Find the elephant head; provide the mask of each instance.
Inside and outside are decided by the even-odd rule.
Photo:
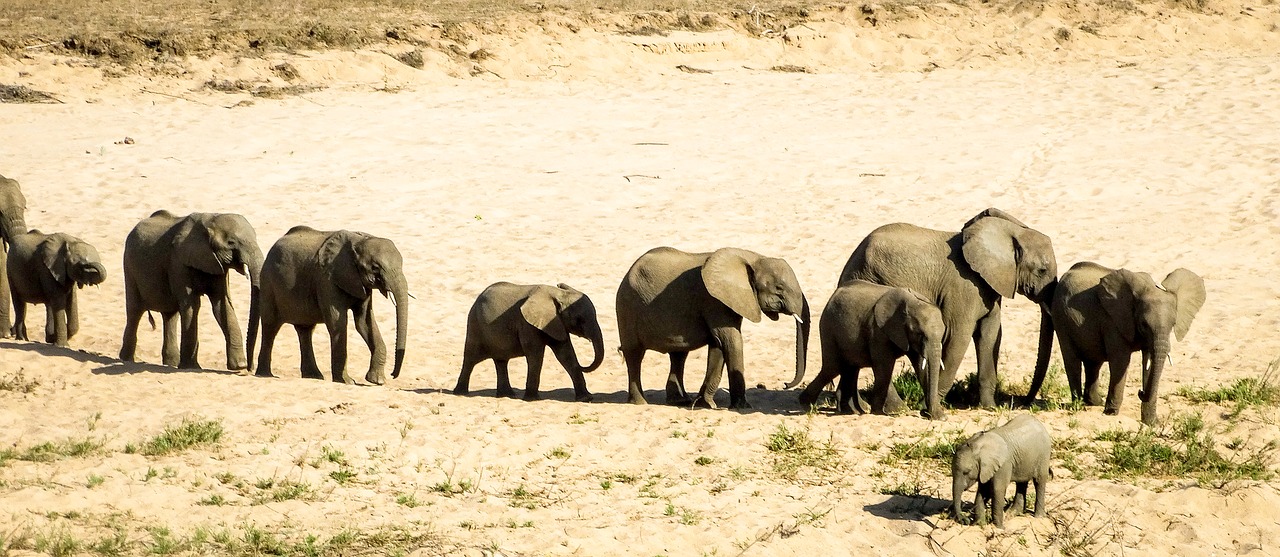
[[[63,234],[53,234],[44,239],[37,248],[37,255],[58,284],[67,287],[74,285],[81,288],[99,284],[105,279],[105,268],[97,251],[93,246],[77,238]]]
[[[1159,381],[1170,350],[1169,334],[1173,333],[1180,341],[1186,335],[1193,319],[1205,301],[1206,295],[1203,280],[1197,275],[1183,267],[1171,272],[1158,286],[1148,273],[1117,269],[1100,280],[1098,296],[1101,305],[1122,338],[1135,350],[1141,350],[1143,364],[1142,389],[1138,393],[1142,404],[1142,422],[1148,425],[1155,425]],[[1108,409],[1106,413],[1115,413],[1115,409]]]
[[[962,512],[962,500],[964,492],[976,483],[989,483],[1011,475],[1012,457],[1011,449],[1007,441],[1002,436],[988,432],[982,432],[971,437],[957,448],[952,460],[953,494],[953,516],[959,523],[967,520]],[[1008,480],[996,481],[997,490],[1002,486],[1007,486]]]
[[[796,371],[793,380],[785,385],[788,390],[801,383],[805,372],[807,347],[810,330],[810,310],[808,302],[791,267],[783,259],[765,257],[750,251],[732,248],[724,248],[712,253],[701,269],[701,276],[709,294],[724,304],[737,314],[753,322],[759,322],[762,313],[775,321],[780,314],[792,315],[796,321]]]
[[[398,377],[402,368],[407,338],[407,324],[409,299],[407,281],[403,273],[403,261],[400,252],[390,240],[361,233],[344,230],[332,233],[322,245],[318,254],[318,260],[322,269],[329,274],[329,279],[342,291],[359,300],[367,300],[375,290],[391,298],[396,308],[396,326],[395,357],[392,378]],[[374,368],[380,371],[385,359],[385,354],[374,356]],[[376,385],[386,382],[383,377],[375,376],[365,378]]]
[[[540,330],[559,343],[564,343],[572,357],[572,363],[583,373],[592,372],[601,365],[604,355],[604,346],[603,335],[597,319],[596,309],[589,297],[564,283],[559,283],[555,289],[541,288],[534,291],[520,306],[520,312],[529,324]],[[569,333],[587,339],[592,343],[594,354],[592,362],[585,367],[579,363],[569,340]],[[562,362],[568,367],[569,362]]]
[[[212,275],[227,275],[227,269],[233,269],[243,275],[247,273],[251,286],[249,321],[247,336],[247,362],[250,370],[254,362],[254,346],[260,320],[260,277],[263,260],[263,255],[256,238],[256,231],[242,215],[226,213],[221,214],[193,213],[187,217],[178,225],[174,240],[174,252],[180,262],[184,265]]]
[[[940,404],[938,389],[938,378],[943,366],[942,359],[942,344],[945,333],[945,326],[941,312],[937,307],[910,290],[902,288],[894,288],[889,290],[877,300],[872,309],[875,330],[883,333],[894,346],[906,353],[914,368],[925,395],[926,415],[932,419],[942,418],[945,413]]]
[[[6,245],[14,238],[28,231],[25,221],[26,200],[21,191],[17,181],[0,176],[0,244]]]

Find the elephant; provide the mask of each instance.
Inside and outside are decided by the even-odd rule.
[[[976,522],[980,525],[986,523],[986,501],[991,500],[994,524],[1003,529],[1008,483],[1016,483],[1016,493],[1009,511],[1015,516],[1025,510],[1028,482],[1034,483],[1036,490],[1034,517],[1043,517],[1046,494],[1046,485],[1053,475],[1049,465],[1052,445],[1048,431],[1042,423],[1030,414],[1020,414],[1001,426],[972,436],[957,448],[952,460],[953,496],[953,515],[958,523],[968,523],[961,507],[963,493],[971,486],[978,483],[975,499]]]
[[[271,377],[271,355],[275,337],[284,323],[293,324],[299,338],[302,378],[323,379],[312,348],[312,334],[317,324],[324,323],[330,335],[332,381],[354,384],[346,369],[348,312],[352,313],[355,329],[370,348],[371,358],[365,381],[377,385],[385,384],[386,348],[372,311],[374,290],[391,296],[396,308],[396,333],[394,366],[391,378],[399,377],[403,363],[407,334],[409,296],[401,254],[391,240],[349,230],[321,231],[305,226],[294,226],[268,250],[263,269],[262,304],[262,341],[257,373],[260,377]]]
[[[1100,401],[1099,371],[1103,363],[1107,363],[1110,371],[1110,383],[1103,413],[1111,415],[1118,413],[1123,399],[1125,377],[1132,353],[1141,350],[1142,356],[1141,421],[1147,425],[1156,425],[1159,383],[1170,349],[1170,332],[1182,341],[1206,297],[1203,279],[1185,268],[1174,269],[1158,286],[1150,274],[1122,269],[1115,270],[1088,261],[1075,264],[1062,277],[1052,299],[1051,312],[1073,400],[1083,400],[1086,405],[1098,405]]]
[[[126,237],[123,258],[126,316],[120,359],[134,362],[139,322],[144,312],[157,311],[163,316],[162,364],[199,370],[198,314],[201,296],[207,296],[214,316],[226,340],[226,365],[229,370],[251,369],[253,345],[259,323],[260,273],[263,259],[254,229],[243,215],[228,213],[194,213],[180,218],[166,210],[159,210],[137,224]],[[249,277],[251,288],[248,331],[248,355],[229,292],[229,268]]]
[[[107,275],[97,250],[93,246],[75,237],[60,233],[46,235],[36,229],[12,239],[7,266],[15,314],[13,333],[18,340],[29,340],[25,324],[26,304],[45,304],[47,313],[45,341],[63,347],[68,346],[68,340],[76,334],[79,327],[76,289],[102,283]]]
[[[1041,307],[1039,346],[1042,352],[1036,363],[1035,377],[1042,377],[1048,363],[1048,354],[1042,350],[1052,345],[1053,333],[1047,302],[1057,280],[1056,257],[1049,237],[1031,228],[999,209],[988,208],[966,223],[960,232],[945,232],[902,223],[884,225],[871,232],[857,247],[842,270],[839,283],[860,279],[884,285],[909,288],[939,307],[947,329],[943,343],[943,362],[937,389],[942,396],[950,390],[971,338],[976,344],[980,406],[994,407],[1001,333],[1001,301],[1020,293]]]
[[[715,409],[714,397],[726,363],[729,375],[730,408],[747,408],[741,328],[742,318],[758,323],[762,313],[775,321],[780,314],[792,315],[796,321],[796,375],[784,388],[793,388],[803,379],[810,326],[809,304],[791,267],[783,260],[736,248],[723,248],[710,253],[688,253],[667,246],[646,251],[628,270],[618,290],[616,301],[621,352],[625,359],[628,375],[628,401],[634,404],[647,404],[641,386],[641,366],[646,350],[668,353],[671,365],[666,387],[667,404],[691,404]],[[708,346],[706,378],[698,395],[691,400],[684,389],[683,374],[688,351]]]
[[[12,319],[10,315],[10,288],[6,262],[7,254],[14,239],[26,233],[27,229],[25,221],[26,201],[17,181],[0,175],[0,338],[7,338],[11,333]]]
[[[903,403],[892,383],[894,363],[906,354],[914,367],[926,400],[925,417],[941,420],[945,413],[940,404],[937,383],[941,366],[942,344],[945,331],[941,311],[934,305],[908,289],[885,286],[854,279],[843,284],[834,291],[819,319],[822,366],[817,376],[800,395],[800,403],[812,405],[826,386],[839,374],[837,406],[840,413],[852,413],[851,400],[863,412],[857,389],[859,370],[871,366],[874,376],[871,410],[881,415],[902,412]]]
[[[453,393],[461,395],[469,392],[469,380],[474,367],[484,359],[493,359],[497,374],[497,397],[509,397],[514,395],[508,376],[508,362],[511,358],[524,357],[528,366],[524,400],[537,400],[543,356],[547,346],[551,347],[554,355],[571,377],[576,401],[587,402],[593,400],[582,375],[598,369],[604,358],[604,341],[594,305],[587,295],[563,283],[556,286],[540,285],[519,285],[507,282],[498,282],[487,287],[478,297],[468,314],[466,338],[461,371]],[[580,365],[570,339],[570,334],[591,340],[594,352],[593,362],[586,366]]]

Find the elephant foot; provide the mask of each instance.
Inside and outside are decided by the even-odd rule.
[[[575,393],[575,401],[578,402],[587,402],[585,403],[593,402],[593,395],[588,392],[582,393]]]
[[[529,391],[531,392],[526,392],[522,399],[529,402],[542,400],[539,393],[535,391]]]
[[[324,376],[317,370],[302,370],[301,377],[305,379],[318,379],[323,380]]]
[[[380,386],[385,384],[386,380],[382,375],[371,371],[372,372],[367,373],[365,379],[366,382],[371,384]]]
[[[178,368],[182,369],[199,370],[203,369],[201,365],[197,362],[193,362],[179,363]]]
[[[254,377],[271,378],[276,378],[269,370],[263,370],[259,369],[258,371],[254,373]]]
[[[668,393],[665,399],[665,404],[672,406],[690,406],[695,404],[695,399],[687,395],[673,395],[672,393]]]
[[[344,373],[334,375],[333,380],[336,383],[342,383],[346,385],[354,385],[355,383],[354,379],[348,375],[344,371]]]
[[[716,409],[718,407],[712,398],[703,396],[698,396],[692,402],[692,407],[699,408]]]
[[[643,395],[638,395],[633,393],[628,396],[628,403],[635,405],[647,405],[648,403]]]
[[[749,409],[753,407],[743,398],[736,401],[731,401],[728,408],[738,410]]]
[[[463,396],[468,395],[470,391],[468,386],[458,385],[452,391],[453,395]]]
[[[227,369],[233,371],[245,369],[249,368],[247,360],[242,357],[240,358],[228,359],[227,364]]]
[[[502,398],[515,398],[515,394],[514,390],[508,387],[504,389],[499,387],[496,392],[496,396]]]
[[[1118,415],[1120,409],[1116,408],[1112,408],[1108,407],[1103,409],[1103,414],[1111,416]]]

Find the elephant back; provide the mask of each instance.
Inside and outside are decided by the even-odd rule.
[[[690,253],[670,247],[658,247],[650,250],[638,258],[625,275],[621,291],[625,290],[635,293],[645,303],[649,303],[659,296],[662,292],[672,288],[679,289],[695,288],[705,291],[699,271],[711,253]]]
[[[940,290],[947,277],[954,277],[958,271],[958,256],[952,245],[958,241],[959,234],[935,230],[904,223],[894,223],[882,226],[871,232],[857,247],[842,270],[838,284],[859,279],[882,285],[909,288],[930,298]]]

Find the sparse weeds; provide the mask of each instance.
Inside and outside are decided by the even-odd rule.
[[[1247,451],[1238,443],[1231,443],[1228,449],[1232,452],[1226,456],[1218,451],[1214,431],[1206,427],[1201,413],[1171,416],[1160,429],[1142,428],[1137,431],[1109,430],[1097,433],[1096,440],[1110,443],[1109,447],[1099,451],[1099,459],[1104,477],[1151,476],[1155,477],[1194,478],[1201,484],[1221,488],[1231,481],[1243,479],[1266,480],[1274,476],[1270,457],[1277,445],[1272,441],[1255,450]]]
[[[225,432],[220,421],[184,418],[180,424],[166,427],[160,434],[146,441],[139,447],[130,446],[136,451],[148,456],[158,456],[185,450],[201,445],[217,443]],[[133,452],[127,447],[125,452]]]
[[[1246,408],[1253,406],[1275,406],[1280,404],[1280,380],[1276,377],[1280,367],[1280,358],[1271,362],[1261,376],[1241,378],[1227,385],[1215,389],[1200,387],[1183,386],[1173,394],[1186,398],[1194,403],[1233,403],[1232,416],[1238,415]]]
[[[409,493],[411,494],[398,494],[396,497],[396,504],[410,508],[415,508],[423,505],[423,503],[417,499],[415,494]]]
[[[15,374],[0,377],[0,391],[7,391],[28,394],[34,392],[41,384],[37,378],[28,378],[21,368]]]
[[[797,480],[804,469],[811,469],[822,475],[840,469],[844,464],[842,456],[833,439],[822,442],[815,441],[810,437],[808,423],[802,429],[789,429],[784,423],[780,423],[775,431],[766,438],[765,446],[773,456],[773,469],[788,480]]]
[[[0,451],[0,466],[4,465],[10,460],[21,460],[35,462],[50,462],[63,458],[73,458],[85,456],[98,452],[104,445],[104,440],[87,437],[79,438],[72,437],[56,442],[44,442],[23,449],[9,448]]]
[[[929,461],[940,467],[944,466],[948,467],[957,447],[968,438],[961,429],[956,429],[946,432],[941,432],[934,430],[925,431],[916,441],[906,442],[896,442],[891,445],[888,454],[880,460],[882,464],[892,465],[902,461]]]

